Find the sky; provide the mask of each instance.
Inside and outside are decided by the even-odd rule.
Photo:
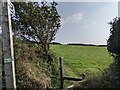
[[[114,18],[118,16],[118,3],[116,2],[58,2],[58,4],[57,8],[58,12],[61,17],[61,26],[57,33],[55,41],[63,44],[72,43],[78,43],[95,44],[107,44],[107,40],[109,36],[110,32],[109,33],[110,27],[111,26],[107,23],[109,22]]]
[[[58,4],[57,8],[58,12],[61,17],[61,26],[56,35],[56,39],[53,41],[59,42],[63,44],[72,43],[78,43],[95,44],[107,44],[107,40],[109,36],[110,32],[109,33],[110,27],[111,26],[107,23],[110,21],[114,18],[118,16],[118,2],[103,2],[102,0],[99,2],[94,2],[94,0],[91,2],[58,2]],[[85,0],[88,1],[90,0]]]

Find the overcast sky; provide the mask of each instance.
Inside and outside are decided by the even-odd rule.
[[[56,36],[56,40],[55,41],[62,43],[82,43],[99,44],[106,44],[106,40],[108,39],[110,26],[107,22],[111,21],[111,20],[117,16],[118,16],[118,3],[116,2],[59,2],[57,8],[59,13],[61,17],[61,26]]]

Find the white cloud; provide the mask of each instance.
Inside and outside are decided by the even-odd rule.
[[[88,29],[89,29],[96,26],[98,24],[95,22],[88,23],[90,22],[86,23],[83,27],[83,28]]]
[[[81,13],[77,13],[75,14],[71,15],[73,16],[69,16],[65,19],[61,19],[61,21],[62,25],[69,24],[77,23],[82,20],[83,16],[83,14]]]

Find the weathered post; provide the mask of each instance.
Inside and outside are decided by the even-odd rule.
[[[85,74],[82,74],[81,77],[77,78],[66,76],[64,74],[64,70],[63,57],[61,57],[59,58],[60,62],[60,88],[63,89],[64,89],[64,80],[78,81],[83,81],[81,80],[85,79]],[[71,88],[75,85],[73,85],[69,87],[71,87]]]
[[[2,1],[0,0],[0,90],[2,89],[2,36],[1,32],[2,20]]]
[[[63,89],[64,87],[64,74],[63,61],[63,57],[61,57],[59,58],[60,62],[60,88]]]
[[[2,20],[2,1],[0,0],[0,64],[2,64],[1,54],[2,48],[2,36],[1,32]]]
[[[4,58],[3,60],[4,64],[3,66],[5,73],[3,73],[3,74],[5,78],[5,88],[9,89],[8,88],[16,89],[16,85],[15,74],[14,59],[13,47],[12,32],[11,23],[10,8],[10,0],[5,1],[7,2],[3,2],[2,9],[3,9],[2,16],[2,34],[3,38],[2,36],[3,44],[3,58]],[[2,82],[4,83],[3,80]]]
[[[0,35],[0,90],[2,89],[2,45],[1,34]]]

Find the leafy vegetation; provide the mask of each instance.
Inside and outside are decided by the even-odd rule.
[[[100,75],[91,77],[82,82],[78,83],[74,88],[73,90],[75,89],[75,90],[79,88],[118,88],[118,77],[116,77],[117,72],[116,71],[116,63],[111,63],[113,64],[109,65],[109,68],[105,69]]]
[[[50,44],[52,40],[54,40],[56,34],[60,26],[60,17],[56,9],[57,3],[55,2],[47,3],[49,2],[44,1],[40,3],[36,2],[29,2],[25,1],[27,2],[14,2],[15,10],[16,12],[14,17],[12,17],[12,25],[14,37],[14,47],[15,55],[16,71],[17,87],[19,88],[23,87],[24,88],[39,88],[43,89],[48,88],[56,88],[59,86],[58,79],[58,74],[59,76],[58,69],[58,65],[56,57],[50,53],[49,48],[49,42]]]
[[[120,81],[118,81],[120,78],[120,18],[117,18],[117,17],[113,19],[114,20],[108,23],[111,25],[110,32],[110,34],[107,44],[108,47],[107,48],[109,52],[111,55],[112,57],[113,55],[114,61],[114,67],[113,68],[115,72],[116,70],[115,75],[117,76],[115,76],[118,80],[115,81],[118,82],[117,85],[118,88],[120,85]]]
[[[42,57],[44,61],[51,62],[51,59],[49,59],[50,55],[49,50],[49,43],[53,40],[54,40],[56,34],[60,26],[60,17],[58,13],[56,8],[57,4],[56,2],[46,3],[48,2],[44,1],[40,3],[36,2],[15,2],[13,3],[15,7],[16,13],[15,12],[15,17],[12,18],[12,25],[14,34],[18,39],[18,37],[22,39],[30,42],[35,43],[42,47],[42,51],[41,54],[43,54]]]
[[[111,25],[110,32],[111,33],[108,40],[108,46],[107,44],[108,47],[107,48],[110,53],[115,56],[120,56],[120,45],[119,47],[120,39],[120,18],[114,18],[116,19],[112,19],[114,20],[109,23]]]
[[[34,2],[29,2],[25,1],[27,2],[13,2],[15,9],[16,12],[14,16],[12,16],[12,25],[14,41],[15,62],[16,70],[16,76],[17,88],[38,88],[42,89],[49,88],[57,88],[59,87],[58,78],[59,73],[58,67],[58,63],[56,58],[49,50],[49,42],[50,44],[52,40],[54,40],[56,34],[60,26],[60,16],[58,13],[56,8],[57,4],[58,3],[54,2],[49,3],[45,1],[41,2],[42,3]]]
[[[75,88],[115,88],[119,86],[120,84],[117,80],[120,79],[120,69],[119,71],[120,65],[120,44],[119,46],[120,40],[120,26],[119,28],[120,22],[120,18],[116,18],[111,22],[110,23],[111,27],[110,31],[111,33],[109,38],[107,48],[106,46],[100,47],[101,45],[99,47],[91,44],[87,45],[81,44],[82,46],[72,44],[66,45],[61,45],[58,43],[54,43],[50,45],[50,51],[49,49],[49,45],[54,38],[56,33],[60,26],[60,17],[57,11],[56,7],[57,3],[55,2],[49,3],[45,2],[41,2],[41,7],[39,3],[33,2],[25,2],[23,3],[14,3],[16,11],[16,15],[12,19],[13,30],[14,36],[14,43],[16,74],[17,88],[38,88],[42,89],[49,88],[59,88],[59,70],[58,57],[64,57],[65,74],[66,76],[75,77],[80,77],[82,73],[85,73],[86,77],[85,81],[82,82],[77,86]],[[70,84],[77,83],[75,82],[65,81],[65,86],[69,85]],[[108,54],[111,53],[112,57]],[[52,45],[54,44],[59,44],[57,45]],[[113,63],[113,59],[114,57],[114,61]]]
[[[43,89],[48,88],[56,88],[57,86],[57,89],[59,85],[56,84],[59,84],[58,79],[55,79],[58,77],[59,73],[58,75],[58,69],[57,65],[58,66],[56,61],[55,59],[51,65],[50,65],[47,63],[43,62],[42,58],[41,57],[40,49],[43,49],[41,48],[36,44],[31,43],[29,42],[23,41],[19,39],[14,38],[14,44],[15,58],[16,74],[17,88],[39,88]],[[56,58],[52,56],[53,60],[54,59]],[[54,77],[52,76],[57,77],[55,78],[50,78],[52,77]]]

